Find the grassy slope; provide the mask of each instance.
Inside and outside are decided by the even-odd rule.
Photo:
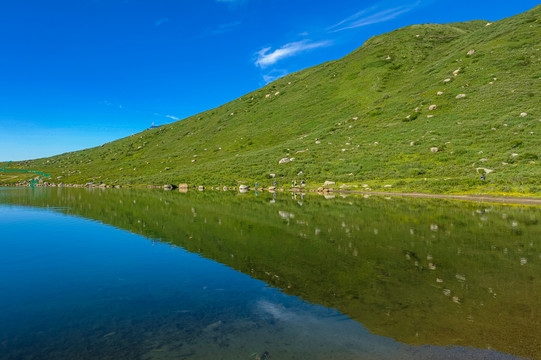
[[[410,26],[370,39],[360,48],[343,58],[289,75],[223,106],[157,129],[147,131],[95,148],[13,165],[24,169],[39,170],[51,174],[55,182],[82,183],[90,180],[124,184],[154,184],[187,182],[194,185],[231,185],[240,180],[270,184],[269,173],[277,173],[279,185],[301,178],[314,185],[329,180],[353,184],[369,184],[375,189],[389,183],[396,189],[435,191],[516,191],[526,193],[539,193],[541,186],[541,169],[539,165],[541,124],[541,5],[530,11],[486,26],[486,21],[440,25],[432,24]],[[476,171],[480,167],[493,169],[486,182],[481,182]],[[291,163],[278,165],[282,157],[296,158]],[[467,94],[465,99],[456,99],[456,94]],[[438,147],[440,151],[432,154],[430,147]],[[427,110],[432,103],[439,107],[435,110]],[[471,56],[465,55],[471,48],[476,52]],[[458,76],[452,76],[455,69],[460,69]],[[523,118],[519,116],[523,111],[529,114]]]

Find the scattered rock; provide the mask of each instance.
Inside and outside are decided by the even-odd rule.
[[[269,94],[268,94],[264,97],[269,98],[272,96]]]
[[[513,157],[516,157],[520,154],[514,153],[510,155]]]
[[[457,76],[459,74],[460,70],[461,69],[456,69],[458,70],[453,71],[453,76]]]
[[[494,172],[495,170],[484,168],[476,168],[476,172],[478,173],[482,170],[484,173],[489,174]]]
[[[459,94],[454,98],[459,99],[461,99],[466,97],[466,94]]]
[[[437,94],[438,96],[443,95],[443,92],[442,91],[438,91]]]
[[[279,160],[279,164],[289,163],[291,160],[288,158],[283,158]]]
[[[165,168],[166,172],[167,171],[171,169],[168,167]]]
[[[484,26],[488,26],[493,25],[491,24],[493,23],[489,22]]]
[[[272,173],[270,174],[269,175],[270,178],[275,178],[276,176],[276,174]]]
[[[437,109],[437,105],[430,105],[429,108],[430,111],[435,110]]]
[[[435,116],[433,115],[427,115],[427,118],[432,118]]]
[[[193,163],[195,163],[197,161],[194,159],[190,161]]]
[[[351,119],[356,121],[360,119],[357,117],[354,117]]]
[[[522,112],[520,115],[520,117],[526,117],[528,114],[526,112]]]
[[[324,184],[324,186],[335,185],[335,182],[333,181],[325,181]]]
[[[280,94],[280,93],[278,90],[274,95],[276,96]]]
[[[392,188],[392,185],[384,185],[384,188]]]
[[[452,81],[450,80],[452,79],[448,78],[443,81],[444,83],[448,83]]]
[[[391,60],[391,57],[389,56],[387,56],[386,60]]]
[[[467,55],[470,56],[474,54],[475,52],[475,50],[473,49],[469,51],[468,51]]]
[[[432,153],[436,153],[439,152],[439,148],[437,147],[431,147],[430,150]]]
[[[414,140],[413,142],[412,140],[410,143],[410,146],[414,146],[415,144]]]

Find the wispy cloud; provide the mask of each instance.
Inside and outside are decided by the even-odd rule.
[[[232,7],[238,7],[242,5],[244,5],[250,0],[214,0],[218,3],[227,4]]]
[[[166,117],[176,121],[180,120],[180,118],[170,115],[166,115]]]
[[[228,23],[219,25],[213,30],[212,31],[213,34],[221,34],[226,33],[232,31],[242,23],[239,21],[234,21],[236,22],[232,22]]]
[[[331,32],[336,32],[344,30],[351,29],[387,21],[391,20],[403,14],[412,10],[421,4],[420,0],[412,4],[402,5],[383,10],[379,10],[381,6],[375,6],[361,11],[351,16],[328,28],[327,30]]]
[[[165,23],[169,21],[169,19],[167,18],[161,18],[163,19],[158,19],[155,24],[155,27],[158,27]]]
[[[287,70],[273,70],[267,74],[263,75],[263,79],[267,84],[272,82],[289,74]]]
[[[257,57],[255,61],[256,65],[263,69],[281,60],[298,54],[305,51],[317,48],[328,46],[333,43],[330,41],[311,42],[308,40],[303,40],[303,41],[288,43],[279,48],[272,51],[271,47],[264,48],[257,52]]]

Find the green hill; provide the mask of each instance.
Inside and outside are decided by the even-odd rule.
[[[535,194],[541,193],[541,141],[541,5],[528,12],[490,24],[486,20],[441,25],[435,24],[414,25],[369,39],[363,46],[343,58],[291,74],[225,105],[159,128],[149,130],[94,148],[31,161],[12,164],[12,168],[38,170],[52,175],[53,182],[80,183],[99,181],[109,184],[146,184],[235,185],[240,181],[270,185],[270,174],[275,174],[279,185],[286,185],[293,179],[304,179],[312,186],[319,186],[325,179],[352,185],[368,184],[372,189],[383,188],[444,192],[517,192]],[[18,179],[0,174],[0,181],[27,180],[30,176],[23,173]],[[479,172],[488,172],[486,181],[481,181]],[[282,158],[294,159],[288,163],[278,164]]]

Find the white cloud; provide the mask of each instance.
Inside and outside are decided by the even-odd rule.
[[[180,118],[170,115],[166,115],[166,117],[172,119],[176,121],[180,120]]]
[[[308,40],[304,40],[302,41],[289,43],[284,45],[278,49],[271,51],[271,47],[264,48],[257,52],[257,58],[255,64],[261,68],[265,68],[285,58],[293,56],[305,51],[321,47],[328,46],[332,43],[329,41],[311,42]]]
[[[343,20],[327,29],[332,32],[336,32],[340,31],[383,22],[393,19],[411,10],[420,5],[421,1],[420,0],[415,3],[411,4],[402,5],[391,8],[385,10],[377,11],[380,6],[375,6],[361,11]]]
[[[155,24],[155,27],[158,27],[163,24],[169,21],[169,19],[167,18],[163,18],[158,20],[157,20]]]
[[[286,70],[274,70],[269,73],[262,76],[265,82],[267,84],[272,82],[289,74],[288,73]]]

